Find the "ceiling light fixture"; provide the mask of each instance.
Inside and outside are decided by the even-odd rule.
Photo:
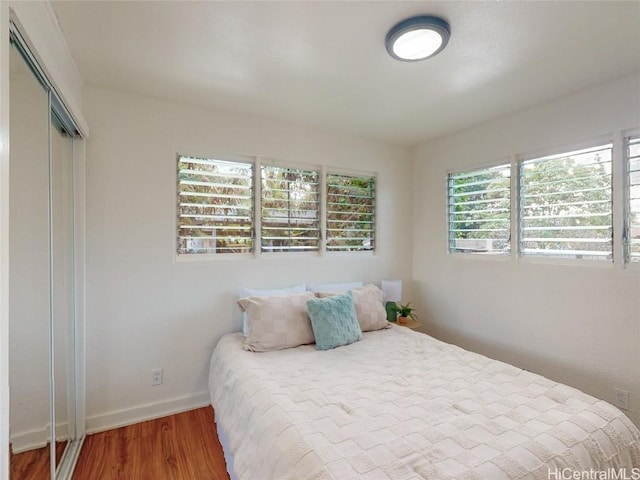
[[[441,18],[432,16],[416,16],[404,20],[395,25],[387,34],[385,41],[387,51],[395,59],[403,61],[417,61],[426,59],[437,54],[445,48],[450,37],[450,28],[448,23]]]

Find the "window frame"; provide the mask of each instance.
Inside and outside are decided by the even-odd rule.
[[[254,210],[256,190],[255,185],[255,179],[256,163],[255,158],[246,156],[222,154],[205,155],[198,153],[182,153],[177,151],[175,157],[176,178],[175,185],[175,192],[176,208],[174,212],[174,259],[181,261],[190,261],[250,258],[254,256],[255,250],[255,228],[256,230]],[[202,160],[208,160],[249,165],[251,168],[251,189],[252,193],[251,200],[251,232],[252,248],[246,252],[212,253],[194,253],[180,252],[179,244],[180,240],[180,196],[181,192],[180,187],[180,164],[181,158],[192,158]]]
[[[364,170],[346,169],[319,164],[282,161],[254,155],[221,154],[196,152],[183,148],[175,149],[174,166],[176,172],[174,197],[176,205],[173,215],[173,255],[175,263],[221,261],[248,259],[300,258],[302,256],[346,256],[375,255],[378,248],[378,227],[379,221],[378,196],[379,190],[378,173]],[[249,164],[252,169],[252,251],[235,253],[179,253],[180,204],[179,199],[180,192],[179,165],[181,157]],[[319,180],[319,249],[310,251],[262,251],[262,166],[317,172]],[[374,241],[373,248],[369,250],[347,251],[330,251],[326,249],[327,227],[327,178],[331,174],[373,178],[373,219],[374,227],[372,233]]]
[[[517,214],[518,218],[517,226],[518,234],[518,242],[517,246],[518,258],[530,260],[553,260],[553,263],[576,262],[588,262],[614,264],[615,258],[615,250],[614,228],[615,224],[614,213],[614,184],[615,142],[609,137],[581,144],[577,146],[550,149],[541,154],[520,155],[517,160],[518,180],[517,200],[518,206]],[[565,158],[572,154],[583,154],[591,151],[604,150],[609,148],[611,152],[609,180],[609,199],[611,220],[609,227],[611,231],[610,238],[611,249],[608,256],[599,257],[595,256],[581,255],[567,250],[568,254],[549,254],[545,253],[531,254],[523,253],[523,233],[525,217],[523,214],[524,206],[523,184],[525,163],[542,162],[560,158]]]
[[[322,248],[322,253],[327,256],[368,255],[375,255],[379,248],[378,244],[379,240],[378,230],[379,222],[379,207],[378,203],[379,197],[379,178],[376,172],[360,170],[344,169],[330,167],[326,167],[323,171],[323,209]],[[350,250],[346,249],[332,249],[328,248],[329,236],[328,232],[329,212],[328,192],[329,186],[328,180],[330,175],[368,178],[373,181],[373,199],[372,206],[373,227],[371,230],[371,236],[373,240],[373,247],[369,249]]]
[[[295,255],[296,257],[304,255],[317,255],[321,253],[323,245],[322,219],[323,205],[322,185],[323,171],[321,167],[309,164],[298,164],[269,160],[258,159],[257,163],[256,182],[259,186],[256,190],[255,200],[256,240],[255,256],[272,256]],[[263,193],[262,176],[263,168],[269,168],[295,170],[317,174],[318,179],[317,186],[317,248],[297,251],[273,251],[265,250],[263,246],[264,230],[262,210],[263,208]]]
[[[513,253],[512,243],[514,218],[513,217],[514,184],[512,158],[503,158],[493,163],[477,165],[464,169],[448,170],[445,178],[446,192],[446,250],[448,255],[456,256],[480,258],[486,257],[494,259],[508,259]],[[451,220],[452,216],[451,211],[452,206],[450,202],[451,194],[451,177],[457,175],[469,175],[498,168],[509,169],[509,205],[508,209],[509,233],[508,237],[506,241],[509,246],[506,251],[470,252],[453,250],[451,246]]]
[[[627,130],[616,130],[606,134],[593,136],[586,140],[563,144],[523,153],[514,153],[491,162],[477,163],[461,168],[446,170],[442,183],[445,197],[441,220],[444,224],[443,248],[450,259],[470,259],[484,261],[541,264],[603,268],[627,268],[640,271],[640,262],[627,262],[625,258],[624,229],[622,225],[626,225],[626,167],[622,151],[626,137],[640,136],[640,128],[635,127]],[[520,162],[541,157],[556,155],[560,152],[571,152],[604,144],[612,144],[611,192],[613,239],[612,245],[613,261],[605,261],[586,258],[563,258],[547,256],[524,256],[520,254],[520,179],[519,170]],[[449,221],[448,182],[449,174],[495,167],[505,163],[505,157],[511,164],[511,192],[511,254],[499,255],[485,254],[481,255],[449,251]]]
[[[631,197],[631,175],[632,171],[630,168],[631,158],[629,148],[630,142],[635,141],[640,146],[640,130],[626,131],[622,139],[622,158],[623,206],[622,211],[623,221],[622,225],[623,231],[622,239],[623,261],[626,268],[640,268],[640,255],[636,261],[632,259],[631,250]],[[640,162],[640,156],[632,158],[637,158]],[[640,172],[639,170],[632,170],[635,172]],[[637,185],[640,186],[640,181]]]

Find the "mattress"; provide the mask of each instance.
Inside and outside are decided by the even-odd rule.
[[[222,448],[226,466],[227,472],[229,476],[229,480],[237,480],[237,479],[233,470],[233,457],[230,452],[229,448],[228,441],[224,433],[220,427],[219,422],[216,415],[215,421],[216,425],[216,431]],[[215,411],[214,414],[215,417]]]
[[[233,456],[233,472],[238,480],[327,480],[369,479],[373,480],[446,479],[550,479],[573,472],[599,472],[612,469],[629,476],[640,471],[640,432],[625,415],[610,404],[543,377],[439,341],[427,335],[394,325],[391,329],[365,333],[362,341],[327,351],[316,351],[313,344],[285,350],[259,353],[244,351],[242,334],[228,334],[220,340],[211,357],[209,386],[218,424],[228,442],[228,453]]]

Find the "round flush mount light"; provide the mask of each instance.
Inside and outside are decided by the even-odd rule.
[[[435,55],[444,49],[448,42],[450,35],[450,28],[448,23],[439,17],[429,16],[416,16],[404,20],[395,25],[387,34],[385,42],[387,51],[393,58],[403,61],[417,61],[426,59]]]

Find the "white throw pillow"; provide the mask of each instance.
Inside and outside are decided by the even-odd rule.
[[[311,323],[307,310],[307,301],[316,297],[311,291],[284,296],[262,297],[248,297],[239,299],[238,303],[247,315],[247,320],[248,329],[244,349],[252,351],[266,351],[296,347],[300,345],[314,343],[315,340]]]
[[[306,290],[305,282],[288,287],[272,289],[252,289],[245,287],[241,287],[241,298],[248,297],[264,297],[283,296],[295,293],[304,293]],[[247,314],[243,311],[243,334],[246,338],[248,329],[247,324]]]
[[[362,332],[372,331],[386,328],[390,326],[387,320],[387,315],[384,303],[385,296],[383,291],[373,284],[369,284],[362,288],[352,289],[353,300],[357,316]],[[323,298],[333,296],[335,292],[317,292],[316,297]]]
[[[385,295],[383,291],[372,283],[362,288],[353,290],[353,298],[356,312],[361,329],[364,332],[382,329],[390,326],[387,320],[387,314],[384,303]]]

